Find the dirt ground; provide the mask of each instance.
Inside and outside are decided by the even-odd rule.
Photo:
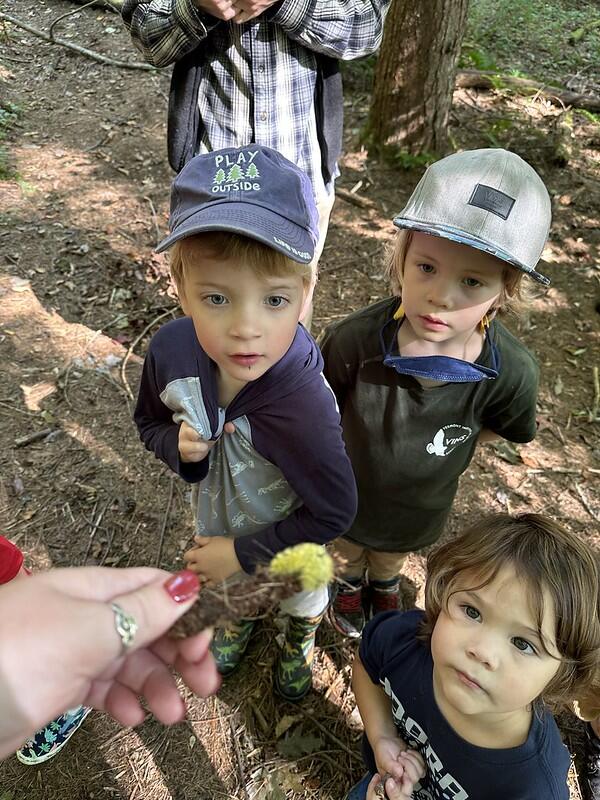
[[[184,486],[141,447],[131,420],[132,404],[146,343],[159,324],[178,313],[164,260],[151,250],[166,229],[170,172],[166,158],[166,108],[169,73],[127,70],[100,64],[44,42],[15,27],[0,23],[0,98],[19,107],[4,144],[11,173],[0,185],[0,354],[3,375],[0,396],[1,531],[22,548],[32,569],[85,564],[179,566],[191,533]],[[508,322],[542,364],[538,438],[531,445],[483,447],[463,478],[449,533],[483,510],[542,511],[560,518],[580,535],[600,547],[600,449],[598,367],[600,363],[600,124],[575,111],[565,139],[565,114],[541,95],[521,97],[500,89],[492,93],[456,92],[450,131],[456,148],[503,145],[521,154],[541,172],[553,199],[554,221],[542,271],[552,278],[552,288],[535,299],[528,314]],[[23,767],[13,757],[0,766],[1,800],[87,800],[92,798],[162,800],[315,798],[337,800],[361,774],[360,727],[349,683],[351,649],[325,624],[319,632],[314,691],[296,707],[273,697],[270,670],[277,651],[278,626],[270,619],[254,637],[245,663],[216,697],[203,702],[191,697],[189,719],[169,730],[150,719],[137,730],[124,730],[102,714],[92,714],[61,756],[38,768]],[[312,332],[387,294],[381,256],[392,234],[391,217],[403,204],[422,171],[369,161],[357,141],[370,96],[359,74],[347,79],[345,151],[339,185],[364,201],[363,207],[338,197],[322,262]],[[116,14],[89,7],[58,23],[56,35],[123,60],[139,60]],[[74,7],[60,0],[5,0],[4,11],[41,29]],[[581,753],[581,725],[567,714],[559,721],[571,753]],[[423,555],[414,555],[408,561],[405,574],[417,592],[423,586]],[[579,798],[576,760],[571,782],[572,798]],[[556,155],[559,143],[571,150],[567,164]]]

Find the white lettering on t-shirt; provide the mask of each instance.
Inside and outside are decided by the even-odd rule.
[[[408,715],[402,703],[392,690],[389,680],[386,678],[381,682],[386,693],[391,698],[392,713],[401,738],[413,749],[418,750],[426,762],[427,766],[426,776],[428,784],[427,788],[417,784],[413,792],[413,800],[468,800],[469,795],[456,779],[445,769],[441,760],[429,742],[427,734],[417,721]]]

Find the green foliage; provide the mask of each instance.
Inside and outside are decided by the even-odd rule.
[[[484,71],[497,70],[496,63],[489,53],[470,42],[463,41],[461,55],[459,61],[460,68],[471,68]]]
[[[348,95],[348,89],[354,93],[370,93],[373,82],[377,55],[373,54],[363,58],[347,61],[342,61],[340,65],[346,90],[346,95]]]
[[[506,135],[514,128],[514,121],[509,117],[500,117],[492,120],[488,128],[485,132],[485,135],[492,147],[502,147],[503,145],[502,140],[506,138]]]
[[[8,101],[0,101],[0,180],[7,180],[15,177],[14,171],[10,164],[9,152],[4,143],[10,131],[18,124],[18,120],[21,114],[21,109],[15,104]]]
[[[412,170],[417,168],[426,167],[438,160],[438,156],[429,152],[425,152],[415,155],[403,149],[395,149],[387,154],[396,164],[399,168],[406,170]]]
[[[564,84],[564,76],[580,72],[591,78],[598,73],[598,63],[600,59],[600,15],[597,2],[582,2],[574,3],[570,0],[554,0],[550,3],[539,0],[471,0],[460,66],[485,70],[489,69],[541,80],[555,79]]]
[[[574,111],[581,116],[585,118],[590,122],[594,124],[600,125],[600,114],[591,112],[589,110],[576,108]]]

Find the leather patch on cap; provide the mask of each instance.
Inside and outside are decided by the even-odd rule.
[[[483,184],[477,184],[468,202],[471,205],[492,213],[506,220],[510,215],[515,199],[504,193],[498,190]]]

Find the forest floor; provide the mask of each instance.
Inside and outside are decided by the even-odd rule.
[[[166,109],[169,73],[108,67],[47,43],[9,24],[0,25],[0,351],[3,384],[0,390],[0,530],[22,548],[32,569],[81,564],[179,566],[192,534],[184,486],[142,448],[131,420],[133,398],[147,341],[160,323],[179,314],[164,258],[152,252],[167,226],[170,173],[166,157]],[[457,148],[504,146],[521,154],[542,174],[553,200],[554,220],[542,270],[553,282],[510,327],[536,355],[542,367],[538,436],[531,445],[481,447],[463,479],[449,527],[450,536],[481,511],[542,511],[559,518],[589,542],[600,547],[600,444],[598,370],[600,363],[600,119],[558,107],[540,94],[523,97],[500,87],[492,92],[456,91],[451,117],[451,138]],[[39,768],[23,767],[13,757],[0,766],[0,800],[201,800],[206,798],[339,800],[361,774],[360,725],[350,687],[351,648],[324,623],[319,632],[313,693],[296,706],[273,696],[271,670],[279,642],[276,622],[267,620],[252,640],[245,663],[213,699],[189,698],[189,719],[168,730],[152,719],[135,730],[123,730],[104,714],[92,714],[62,754]],[[316,296],[313,332],[388,293],[382,274],[383,252],[394,231],[390,219],[401,207],[423,171],[369,160],[357,136],[368,110],[369,90],[358,69],[347,79],[345,151],[338,185],[366,203],[362,207],[339,197],[335,205]],[[89,7],[59,23],[56,35],[123,60],[139,60],[117,14]],[[4,10],[40,29],[74,8],[62,0],[5,0]],[[559,724],[575,760],[571,778],[572,800],[581,798],[578,776],[582,726],[573,715],[563,715]],[[420,597],[424,575],[423,554],[409,558],[404,571]],[[557,157],[557,143],[566,143],[570,152],[566,161]]]

